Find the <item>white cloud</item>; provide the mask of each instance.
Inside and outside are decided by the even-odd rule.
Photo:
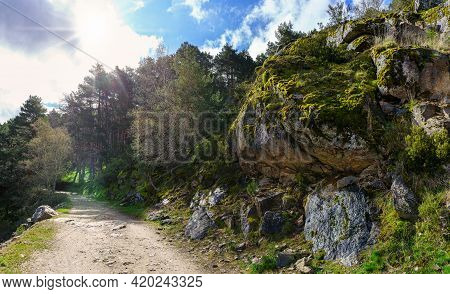
[[[205,43],[202,49],[212,54],[216,53],[227,43],[231,44],[233,47],[248,46],[250,55],[254,57],[265,51],[269,41],[275,41],[275,31],[280,23],[291,21],[295,30],[307,32],[317,27],[318,22],[326,23],[328,20],[328,16],[326,12],[328,5],[334,1],[330,0],[262,0],[258,5],[254,6],[250,12],[243,20],[239,28],[225,31],[219,39],[215,40],[210,40]]]
[[[45,102],[60,102],[64,94],[76,90],[77,86],[88,73],[95,61],[78,50],[69,51],[67,47],[59,46],[50,47],[31,55],[16,49],[0,45],[0,107],[0,123],[12,117],[29,95],[37,95],[42,97]],[[70,9],[73,13],[79,40],[77,46],[111,68],[130,66],[135,67],[143,57],[152,55],[162,42],[162,38],[155,36],[140,35],[124,22],[121,16],[117,11],[111,0],[99,0],[89,2],[82,0],[67,2],[63,0],[53,0],[58,1],[58,5],[66,4],[66,9]],[[86,27],[82,25],[85,21]]]
[[[169,12],[173,12],[176,6],[184,6],[188,7],[191,11],[190,15],[199,22],[207,17],[209,13],[209,11],[204,8],[203,5],[210,1],[208,0],[175,0],[177,1],[172,1],[172,5],[168,10]]]
[[[145,7],[145,2],[142,0],[133,0],[131,4],[132,4],[130,10],[133,12],[135,12]]]

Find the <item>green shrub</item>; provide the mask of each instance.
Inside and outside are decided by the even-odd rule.
[[[250,267],[250,272],[254,274],[260,274],[271,270],[275,270],[277,267],[277,259],[275,254],[269,254],[264,256],[263,256],[259,262],[251,264]]]
[[[373,251],[370,256],[369,261],[366,262],[362,264],[363,272],[370,273],[381,272],[384,268],[384,261],[381,254],[377,251]]]
[[[450,147],[448,133],[445,129],[437,132],[430,136],[421,128],[417,126],[413,127],[410,135],[406,136],[405,140],[406,142],[406,148],[405,152],[407,160],[407,164],[410,169],[419,171],[422,170],[432,170],[439,166],[448,162],[450,153]]]
[[[246,188],[246,192],[250,195],[252,196],[256,195],[256,193],[258,189],[258,185],[256,181],[254,180],[253,180],[249,183],[248,184]]]

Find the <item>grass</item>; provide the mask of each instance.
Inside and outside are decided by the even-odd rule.
[[[276,254],[270,254],[263,256],[259,262],[253,263],[250,266],[250,273],[257,274],[261,274],[265,272],[275,270],[277,267],[277,259],[275,255]]]
[[[47,222],[42,222],[35,225],[28,230],[23,232],[19,239],[13,242],[6,247],[0,250],[0,274],[20,274],[22,271],[22,266],[30,257],[34,252],[49,248],[50,243],[56,233],[56,229],[53,223],[46,221]]]

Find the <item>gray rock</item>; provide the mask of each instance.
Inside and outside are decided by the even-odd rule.
[[[358,173],[376,161],[377,155],[369,146],[368,142],[358,135],[350,132],[344,134],[339,132],[336,127],[327,125],[320,125],[319,129],[312,128],[300,119],[302,112],[290,110],[285,120],[281,120],[262,109],[263,105],[253,106],[248,106],[243,116],[239,117],[236,123],[236,152],[242,170],[250,175],[261,175],[285,182],[292,182],[299,170],[307,170],[312,173],[331,175],[337,171],[343,171]],[[251,132],[247,132],[248,128],[255,129]]]
[[[283,223],[284,225],[284,220],[281,214],[282,213],[276,212],[269,211],[265,212],[261,222],[260,233],[263,235],[270,235],[279,233],[282,231]]]
[[[294,266],[296,270],[303,274],[308,274],[312,272],[312,270],[311,268],[307,266],[307,264],[310,260],[312,258],[308,257],[303,257],[296,262]]]
[[[250,232],[258,230],[257,229],[257,225],[256,221],[258,217],[258,215],[257,210],[255,205],[243,205],[241,208],[240,214],[241,224],[241,230],[243,234],[247,237]]]
[[[306,219],[304,231],[306,239],[313,242],[313,252],[321,250],[325,250],[325,259],[330,260],[339,260],[346,265],[352,265],[355,260],[349,263],[347,257],[356,255],[368,245],[368,241],[371,235],[371,231],[373,226],[369,216],[370,212],[368,204],[365,196],[362,192],[355,188],[349,188],[337,191],[321,191],[312,193],[309,197],[306,208]]]
[[[408,220],[413,220],[417,218],[418,214],[418,203],[417,199],[410,189],[406,185],[403,180],[400,176],[396,175],[393,180],[391,187],[391,191],[393,196],[394,207],[401,218]]]
[[[286,250],[278,253],[277,256],[276,264],[277,268],[281,268],[286,267],[290,265],[295,262],[296,256],[295,257],[295,252],[291,250]]]
[[[441,109],[436,103],[430,102],[422,102],[414,107],[412,112],[413,116],[413,121],[422,128],[430,135],[440,130],[448,128],[449,122],[448,114],[446,114],[445,109],[446,105]]]
[[[237,250],[235,251],[241,252],[247,248],[247,243],[243,242],[243,243],[238,244],[235,249]]]
[[[185,229],[185,236],[186,236],[192,239],[198,240],[203,239],[211,228],[216,227],[214,222],[208,213],[205,207],[198,207],[194,212],[189,221]]]
[[[208,202],[210,206],[214,206],[216,205],[227,196],[226,192],[223,188],[219,187],[209,193]]]
[[[205,204],[205,194],[203,192],[199,191],[197,191],[193,197],[191,202],[190,204],[190,208],[192,209],[196,209],[199,205],[203,204]],[[203,206],[205,205],[201,205]]]
[[[334,46],[338,46],[344,43],[349,43],[364,35],[370,34],[373,32],[374,24],[371,22],[365,22],[367,23],[361,22],[351,21],[346,23],[339,26],[336,30],[331,33],[327,39],[328,45]]]
[[[239,225],[240,225],[239,221],[238,216],[233,214],[228,214],[230,215],[225,215],[221,217],[221,219],[227,227],[228,228],[232,231],[235,232],[239,232]]]
[[[59,214],[50,207],[50,206],[45,205],[37,208],[33,215],[31,219],[31,222],[35,223],[38,222],[48,219],[53,218],[51,217],[55,216]]]

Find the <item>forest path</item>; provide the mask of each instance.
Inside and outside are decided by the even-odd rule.
[[[158,231],[144,222],[133,219],[114,210],[103,203],[74,194],[71,196],[73,207],[69,214],[50,220],[57,225],[57,233],[49,249],[35,253],[23,268],[25,273],[41,274],[45,273],[66,274],[114,274],[127,273],[131,274],[206,273],[207,271],[198,264],[194,263],[189,256],[164,240]]]

